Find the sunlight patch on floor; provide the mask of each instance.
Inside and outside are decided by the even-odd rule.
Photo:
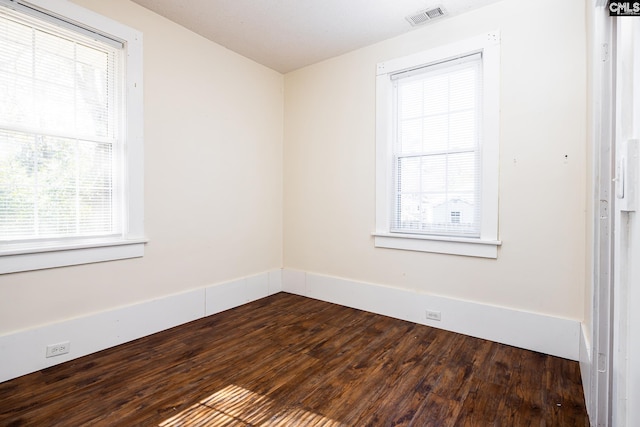
[[[343,427],[343,424],[315,413],[298,408],[284,408],[273,400],[267,397],[235,385],[230,385],[159,424],[159,427],[186,427],[205,426],[209,427],[248,426],[276,427],[283,426]]]

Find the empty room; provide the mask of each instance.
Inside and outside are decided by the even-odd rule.
[[[640,314],[632,302],[640,300],[638,197],[640,158],[640,2],[595,0],[327,0],[0,0],[0,426],[640,426]]]

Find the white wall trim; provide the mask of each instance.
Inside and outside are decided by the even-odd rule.
[[[282,288],[282,271],[278,269],[260,274],[242,278],[152,300],[26,330],[0,336],[0,382],[8,380],[121,344],[207,316],[280,292]],[[70,341],[70,353],[51,358],[45,358],[46,345]]]
[[[589,348],[578,321],[473,302],[431,295],[395,288],[287,269],[271,271],[111,310],[0,336],[0,382],[8,380],[121,344],[207,316],[283,291],[456,332],[557,356],[588,363]],[[46,345],[70,341],[70,353],[52,358],[45,358]],[[426,309],[440,312],[443,320],[435,321],[426,319]]]
[[[349,280],[299,271],[284,269],[282,275],[283,291],[422,324],[552,355],[577,361],[579,357],[580,335],[580,322],[576,320],[529,312],[474,302],[426,294],[408,290]],[[441,321],[427,320],[426,309],[441,312]]]

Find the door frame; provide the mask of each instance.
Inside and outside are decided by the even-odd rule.
[[[592,266],[592,293],[591,346],[588,382],[585,388],[589,412],[592,425],[602,427],[612,425],[612,389],[613,385],[612,368],[614,297],[615,226],[614,215],[616,207],[614,182],[615,166],[615,119],[616,97],[615,83],[616,69],[616,22],[609,16],[606,6],[606,0],[593,0],[591,3],[593,18],[591,105],[592,109],[592,132],[593,144],[592,149],[593,221],[591,226],[593,239]]]

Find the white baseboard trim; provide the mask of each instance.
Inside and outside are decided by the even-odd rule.
[[[579,321],[474,302],[426,294],[395,288],[299,271],[285,269],[282,273],[283,291],[388,316],[480,338],[577,361],[579,357],[579,351],[581,330]],[[441,312],[441,321],[426,319],[426,309]]]
[[[121,344],[204,317],[277,293],[282,291],[282,271],[278,269],[249,277],[213,285],[128,306],[0,336],[0,382],[11,379]],[[70,353],[50,358],[45,357],[46,345],[61,343],[66,341],[70,341]]]
[[[588,346],[578,321],[455,299],[424,294],[401,289],[292,270],[275,270],[269,272],[213,285],[128,306],[0,336],[0,382],[43,369],[210,315],[283,291],[384,315],[570,359],[580,361],[585,385],[584,355],[590,356]],[[52,358],[45,358],[46,345],[70,341],[70,353]],[[426,319],[426,309],[440,312],[443,320],[435,321]]]

